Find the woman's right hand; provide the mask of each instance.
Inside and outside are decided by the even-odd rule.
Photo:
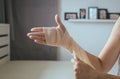
[[[76,56],[76,58],[72,59],[72,62],[74,67],[74,71],[75,79],[100,79],[102,78],[98,77],[104,73],[99,72],[91,67],[91,66],[83,61],[79,60]],[[106,79],[107,79],[107,78],[106,77]]]
[[[30,33],[27,34],[28,37],[33,40],[37,43],[40,44],[44,44],[52,46],[59,46],[69,49],[70,45],[71,38],[66,29],[62,23],[59,17],[58,16],[57,14],[55,17],[56,24],[57,22],[57,27],[36,27],[32,28]]]

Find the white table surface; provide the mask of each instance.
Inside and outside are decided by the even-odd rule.
[[[71,62],[67,61],[11,61],[9,62],[8,62],[4,64],[1,66],[0,67],[0,79],[74,79],[73,68],[73,66]]]

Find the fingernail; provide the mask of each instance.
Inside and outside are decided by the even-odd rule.
[[[26,35],[29,36],[29,33]]]

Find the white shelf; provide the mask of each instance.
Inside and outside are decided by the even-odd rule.
[[[102,20],[98,19],[96,20],[84,19],[70,19],[67,21],[71,22],[75,22],[84,23],[115,23],[117,21],[115,20],[108,20],[110,19]]]

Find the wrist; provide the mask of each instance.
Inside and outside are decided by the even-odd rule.
[[[72,37],[70,36],[66,38],[69,40],[67,40],[65,45],[63,47],[67,49],[69,52],[73,53],[72,50],[73,52],[74,42],[74,41]]]

